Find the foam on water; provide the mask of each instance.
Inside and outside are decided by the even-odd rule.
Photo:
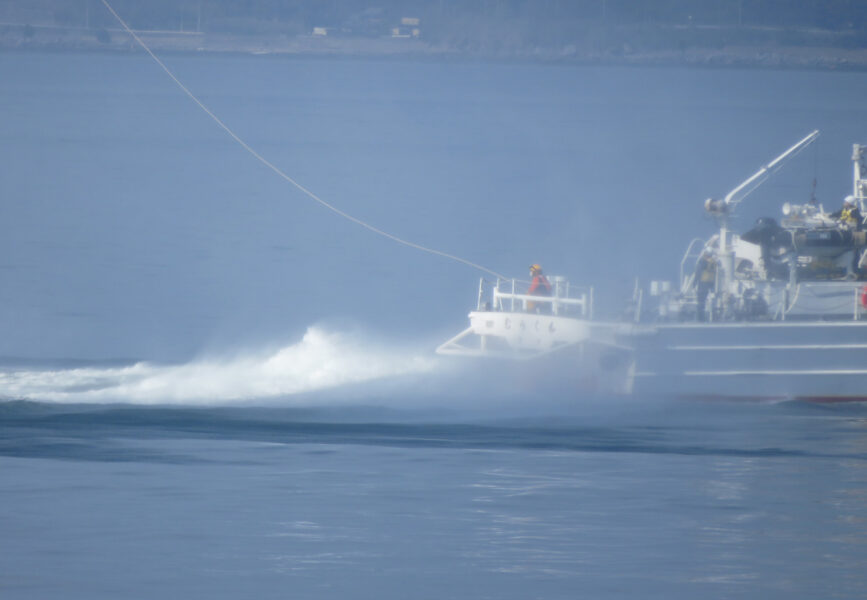
[[[298,343],[267,351],[250,352],[231,358],[203,358],[179,365],[160,365],[142,362],[127,366],[104,368],[94,367],[46,370],[42,369],[8,370],[0,373],[0,388],[4,397],[64,403],[105,403],[215,405],[282,398],[347,385],[433,371],[438,363],[432,355],[409,352],[372,343],[360,335],[311,326]]]

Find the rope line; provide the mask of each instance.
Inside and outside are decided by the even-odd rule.
[[[127,24],[112,7],[107,0],[101,0],[103,4],[125,30],[136,42],[161,68],[185,94],[240,146],[260,162],[311,199],[336,214],[376,234],[408,247],[461,263],[501,279],[507,279],[505,276],[478,264],[452,254],[417,244],[394,235],[367,223],[349,214],[324,200],[302,185],[260,154],[239,136],[190,91]]]

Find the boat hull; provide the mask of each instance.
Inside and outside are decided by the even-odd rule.
[[[628,393],[632,381],[633,353],[631,348],[619,347],[615,341],[616,330],[621,326],[576,318],[521,312],[473,311],[470,315],[470,327],[439,347],[437,353],[477,359],[470,368],[485,380],[502,382],[505,388],[531,392],[544,390],[548,393],[595,393],[618,394]]]

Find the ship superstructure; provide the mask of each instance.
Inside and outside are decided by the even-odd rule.
[[[784,203],[780,218],[764,217],[742,235],[731,232],[730,219],[738,204],[785,163],[819,137],[815,130],[763,167],[721,199],[707,199],[703,206],[719,223],[719,231],[708,240],[693,239],[683,256],[677,281],[652,281],[646,289],[637,288],[623,320],[595,320],[592,288],[577,288],[557,277],[550,297],[527,295],[527,283],[515,280],[480,283],[477,309],[470,313],[470,327],[438,348],[439,353],[515,361],[557,361],[578,380],[603,392],[669,394],[692,397],[800,398],[828,400],[867,400],[867,251],[867,235],[861,215],[867,214],[866,146],[853,145],[853,188],[844,212],[830,213],[814,201],[803,204]]]

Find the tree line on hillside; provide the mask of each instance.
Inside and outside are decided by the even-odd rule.
[[[867,0],[482,0],[109,0],[113,6],[135,29],[242,32],[252,33],[273,30],[304,32],[316,27],[329,27],[360,35],[383,35],[404,17],[419,18],[426,33],[467,26],[507,26],[511,24],[536,27],[595,24],[612,26],[653,25],[737,28],[816,29],[842,32],[867,31]],[[0,15],[8,22],[16,19],[23,24],[33,21],[53,21],[54,25],[95,28],[114,27],[114,20],[99,0],[0,0]]]

